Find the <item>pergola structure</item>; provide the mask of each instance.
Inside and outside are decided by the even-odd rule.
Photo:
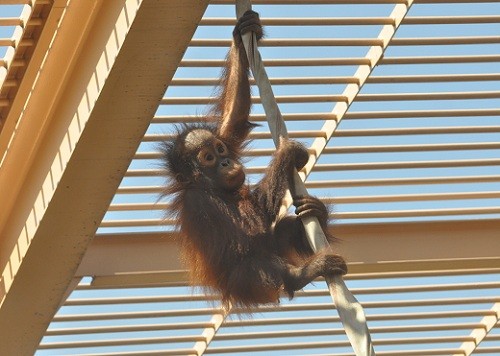
[[[254,355],[353,355],[323,282],[319,282],[278,305],[259,308],[251,318],[224,311],[211,298],[187,286],[186,274],[178,259],[175,221],[163,218],[170,201],[157,201],[164,179],[158,164],[157,143],[170,137],[174,124],[196,121],[211,99],[235,21],[233,0],[93,0],[0,0],[0,355],[196,355],[209,354]],[[310,192],[333,204],[331,229],[342,240],[337,249],[348,259],[350,271],[345,280],[365,308],[377,355],[499,355],[500,347],[500,1],[430,0],[253,0],[268,34],[261,42],[261,52],[291,137],[306,143],[312,157],[302,173]],[[252,119],[262,125],[253,132],[246,171],[252,184],[260,178],[274,150],[259,98],[255,91]]]

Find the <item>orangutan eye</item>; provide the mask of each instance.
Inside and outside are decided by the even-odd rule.
[[[208,162],[210,162],[214,160],[216,158],[211,154],[210,153],[205,155],[205,160]]]
[[[222,141],[218,141],[216,144],[216,149],[219,154],[223,155],[227,153],[227,148],[223,142]]]

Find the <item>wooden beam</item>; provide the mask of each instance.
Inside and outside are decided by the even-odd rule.
[[[340,239],[336,249],[348,260],[350,274],[395,272],[447,270],[494,268],[500,268],[498,232],[500,228],[500,220],[478,220],[476,221],[455,221],[371,224],[336,225],[332,227],[333,234]],[[97,236],[90,246],[77,272],[77,276],[93,276],[97,285],[110,285],[128,284],[132,285],[186,282],[186,275],[178,258],[179,251],[175,233],[155,233],[108,234]]]
[[[342,240],[338,247],[341,254],[345,255],[350,265],[350,273],[407,271],[429,271],[443,269],[450,270],[459,269],[500,267],[500,258],[498,254],[500,243],[498,236],[500,220],[486,220],[419,222],[377,224],[365,224],[341,225],[334,227],[333,234]]]
[[[0,252],[1,284],[0,293],[0,333],[2,337],[2,351],[6,354],[33,354],[74,277],[75,272],[147,128],[208,3],[204,0],[140,1],[136,0],[100,1],[72,1],[64,9],[61,25],[55,35],[20,120],[20,125],[2,164],[5,183],[10,181],[16,188],[15,204],[9,207],[7,223],[1,225]],[[29,153],[29,165],[24,165],[19,172],[11,172],[15,165],[14,157],[24,151]],[[30,131],[37,122],[45,123],[38,130]],[[75,34],[82,34],[76,41]],[[27,140],[31,133],[33,140]]]

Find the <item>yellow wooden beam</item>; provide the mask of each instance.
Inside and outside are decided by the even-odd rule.
[[[500,268],[500,258],[498,254],[500,243],[498,236],[500,225],[498,220],[469,221],[413,222],[381,224],[345,224],[332,226],[332,233],[341,240],[335,247],[348,261],[350,275],[375,273],[420,272],[424,273],[439,270],[450,270]],[[156,232],[154,233],[132,233],[99,235],[93,240],[76,274],[80,277],[93,275],[95,284],[104,285],[142,285],[186,282],[187,276],[178,258],[179,250],[175,233]]]
[[[2,351],[6,354],[29,354],[33,353],[73,279],[76,270],[147,128],[207,5],[208,0],[181,0],[159,1],[148,0],[92,1],[71,1],[62,8],[61,24],[54,35],[19,120],[17,131],[11,138],[0,169],[0,184],[13,188],[4,195],[7,199],[6,219],[0,221],[0,333],[2,337]]]

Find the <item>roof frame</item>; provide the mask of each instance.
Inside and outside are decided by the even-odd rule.
[[[60,3],[61,26],[66,31],[56,32],[41,70],[37,73],[27,108],[22,115],[2,164],[0,182],[14,188],[6,194],[14,198],[8,224],[3,224],[1,244],[2,289],[0,309],[0,332],[3,336],[2,351],[8,354],[30,354],[34,352],[74,277],[75,272],[145,132],[161,98],[209,1],[171,1],[167,2],[124,0],[120,1],[104,1]],[[130,58],[142,62],[141,66],[130,65]],[[173,41],[165,41],[165,34],[171,34]],[[52,100],[47,100],[47,92],[53,93]],[[19,161],[25,164],[16,169]]]

